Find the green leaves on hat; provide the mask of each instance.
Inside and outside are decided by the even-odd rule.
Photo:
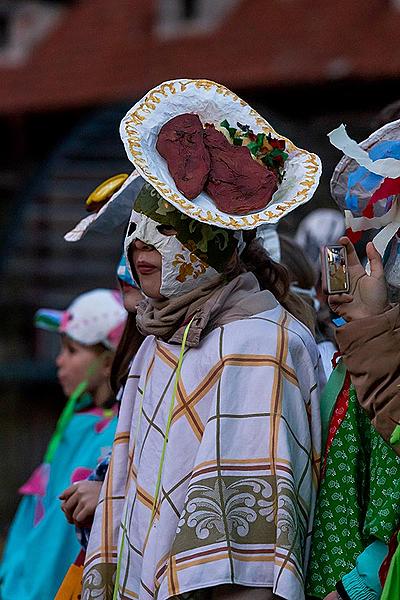
[[[149,183],[145,183],[134,204],[134,208],[138,213],[142,213],[160,224],[167,225],[174,228],[177,232],[176,238],[189,250],[205,263],[222,273],[237,247],[237,240],[234,236],[234,231],[212,226],[193,219],[182,213],[166,201]]]

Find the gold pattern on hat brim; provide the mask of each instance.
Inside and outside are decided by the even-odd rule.
[[[348,185],[348,178],[351,173],[360,167],[356,160],[344,155],[338,163],[334,170],[331,180],[330,185],[331,194],[334,200],[342,211],[347,209],[345,198],[347,193]],[[400,140],[400,119],[386,124],[374,132],[367,138],[358,144],[360,147],[368,152],[378,144],[384,141],[393,141]],[[359,197],[360,206],[366,206],[370,198],[371,194],[368,190],[365,190],[365,198]],[[355,215],[362,215],[362,210],[353,213]]]
[[[108,201],[97,213],[93,213],[83,219],[69,232],[65,234],[64,239],[69,242],[76,242],[83,238],[89,231],[104,234],[109,234],[114,230],[128,223],[133,206],[135,200],[144,183],[143,179],[137,171],[133,171],[118,190],[114,193]]]
[[[208,80],[179,79],[165,82],[150,91],[128,111],[121,123],[120,132],[128,157],[142,176],[169,202],[186,215],[199,221],[229,229],[252,229],[266,223],[276,223],[288,213],[311,199],[318,185],[321,172],[321,161],[317,155],[296,147],[290,140],[276,132],[269,123],[244,101],[224,86]],[[204,191],[192,202],[179,192],[168,170],[166,162],[156,150],[157,137],[162,125],[175,116],[188,112],[197,113],[203,124],[210,123],[217,125],[225,119],[234,124],[240,122],[250,126],[254,133],[265,133],[286,141],[286,151],[289,155],[285,165],[285,173],[282,182],[267,207],[262,210],[241,216],[228,214],[219,210],[211,199]]]

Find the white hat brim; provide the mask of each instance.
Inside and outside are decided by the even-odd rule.
[[[197,220],[229,229],[252,229],[262,224],[278,222],[281,218],[299,206],[309,201],[317,188],[321,172],[321,161],[317,155],[296,147],[291,141],[276,132],[268,122],[238,96],[220,84],[206,80],[179,79],[165,82],[150,91],[128,111],[121,123],[120,132],[128,157],[145,180],[149,182],[166,200],[188,216]],[[289,156],[285,163],[285,171],[283,179],[269,204],[263,210],[241,216],[227,214],[218,209],[210,197],[204,191],[192,202],[179,192],[169,172],[166,162],[156,150],[156,143],[161,126],[174,117],[187,112],[196,112],[203,124],[212,123],[217,125],[226,118],[234,126],[238,121],[249,126],[256,133],[265,133],[286,141],[286,151]]]

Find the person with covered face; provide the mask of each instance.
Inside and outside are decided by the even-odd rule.
[[[308,320],[307,307],[290,293],[286,270],[271,260],[256,239],[256,225],[280,216],[300,202],[310,198],[317,184],[320,169],[318,158],[286,141],[287,160],[274,196],[265,198],[265,208],[247,206],[247,213],[229,212],[224,200],[218,209],[218,185],[190,200],[184,196],[169,173],[177,174],[156,149],[157,135],[170,118],[185,113],[198,114],[203,123],[219,123],[224,113],[231,121],[244,123],[260,131],[259,143],[266,141],[261,132],[282,140],[262,118],[227,89],[211,82],[184,80],[162,84],[131,109],[121,125],[128,152],[142,178],[141,192],[132,194],[133,207],[124,244],[126,263],[147,298],[137,307],[137,327],[145,338],[133,361],[123,395],[111,461],[95,516],[85,562],[82,597],[86,599],[139,598],[279,598],[304,600],[304,580],[318,479],[320,433],[319,412],[319,359],[314,337],[301,319]],[[183,147],[177,153],[195,168],[198,157],[190,153],[203,138],[199,129],[185,147],[185,131],[178,130]],[[203,167],[212,169],[212,161],[202,146]],[[224,159],[224,145],[213,132],[213,143],[217,143]],[[235,156],[235,166],[240,169],[241,161]]]

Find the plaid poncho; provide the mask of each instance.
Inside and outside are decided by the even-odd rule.
[[[112,457],[89,542],[83,584],[83,600],[111,600],[116,578],[118,599],[164,600],[187,592],[229,583],[254,587],[270,587],[283,598],[304,600],[304,571],[307,560],[318,478],[320,435],[319,410],[319,361],[316,346],[309,331],[278,305],[274,309],[216,328],[204,338],[198,347],[186,350],[178,383],[165,459],[162,452],[178,362],[179,346],[162,342],[149,335],[133,362],[123,398]],[[161,463],[163,463],[160,494],[154,498]]]

